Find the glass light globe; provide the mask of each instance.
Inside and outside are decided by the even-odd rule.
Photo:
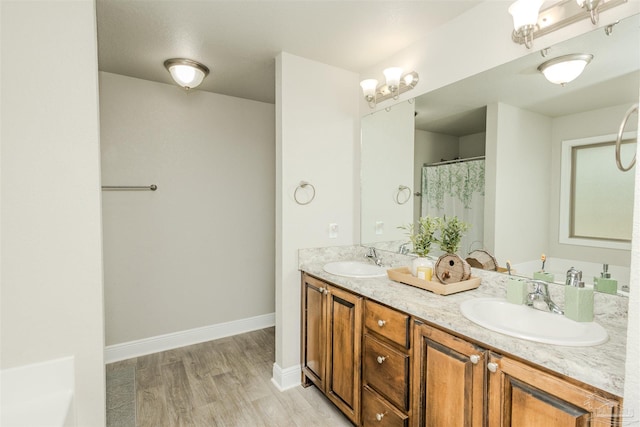
[[[544,0],[518,0],[509,7],[508,12],[513,16],[514,28],[517,31],[523,27],[536,25],[540,8]]]

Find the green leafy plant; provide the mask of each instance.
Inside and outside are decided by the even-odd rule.
[[[439,220],[440,237],[439,242],[440,249],[446,253],[454,254],[458,251],[462,237],[463,237],[465,232],[470,228],[470,224],[464,222],[455,216],[447,218],[446,215],[444,218]]]
[[[399,227],[408,231],[408,235],[413,246],[413,252],[421,257],[426,257],[430,251],[433,243],[437,243],[438,241],[435,235],[440,226],[440,218],[426,216],[420,218],[417,223]]]

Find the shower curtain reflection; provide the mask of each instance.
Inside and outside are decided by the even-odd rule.
[[[485,180],[485,162],[484,157],[425,165],[422,169],[422,200],[421,215],[443,217],[455,216],[471,225],[461,243],[460,250],[460,255],[465,256],[470,252],[484,247],[483,238],[484,210]]]

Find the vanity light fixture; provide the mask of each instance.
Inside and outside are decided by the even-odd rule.
[[[595,26],[598,22],[600,12],[627,2],[627,0],[561,0],[542,10],[540,8],[543,2],[542,0],[518,0],[509,7],[509,13],[513,16],[514,30],[512,34],[512,39],[515,43],[523,44],[528,48],[532,47],[533,39],[544,35],[589,17]]]
[[[512,36],[515,42],[517,39],[519,43],[524,43],[527,48],[531,48],[533,41],[533,34],[536,28],[540,8],[542,4],[542,0],[518,0],[509,7],[508,12],[512,15],[514,24],[514,30]]]
[[[375,107],[377,103],[391,98],[398,99],[399,95],[414,88],[417,84],[419,80],[418,72],[413,71],[403,74],[403,69],[398,67],[386,68],[383,72],[385,76],[385,83],[379,85],[377,79],[364,79],[360,83],[365,99],[371,108]]]
[[[187,90],[197,87],[209,73],[209,68],[198,62],[193,60],[182,58],[173,58],[165,61],[164,66],[169,72],[176,83]]]
[[[598,24],[599,18],[599,11],[598,7],[600,3],[600,0],[576,0],[578,6],[584,9],[589,12],[591,21],[594,25]]]
[[[589,54],[571,54],[558,57],[545,62],[538,67],[538,69],[545,77],[549,82],[563,86],[577,78],[583,71],[588,63],[593,59],[593,55]]]

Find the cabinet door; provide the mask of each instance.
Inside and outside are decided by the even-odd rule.
[[[327,318],[328,328],[327,339],[326,394],[330,400],[358,426],[360,415],[361,360],[362,298],[350,293],[334,287],[329,287],[327,298]]]
[[[416,321],[414,329],[413,409],[413,426],[418,427],[483,427],[485,399],[485,363],[486,351],[470,343],[449,334]]]
[[[309,385],[309,381],[315,384],[320,390],[324,390],[326,350],[326,301],[325,292],[329,292],[325,283],[307,275],[303,275],[302,292],[302,359],[303,385]]]
[[[616,425],[621,403],[619,399],[597,390],[589,390],[508,357],[491,354],[488,366],[491,372],[488,377],[489,391],[489,408],[488,413],[489,427],[535,427],[539,426],[550,427],[600,427]]]

